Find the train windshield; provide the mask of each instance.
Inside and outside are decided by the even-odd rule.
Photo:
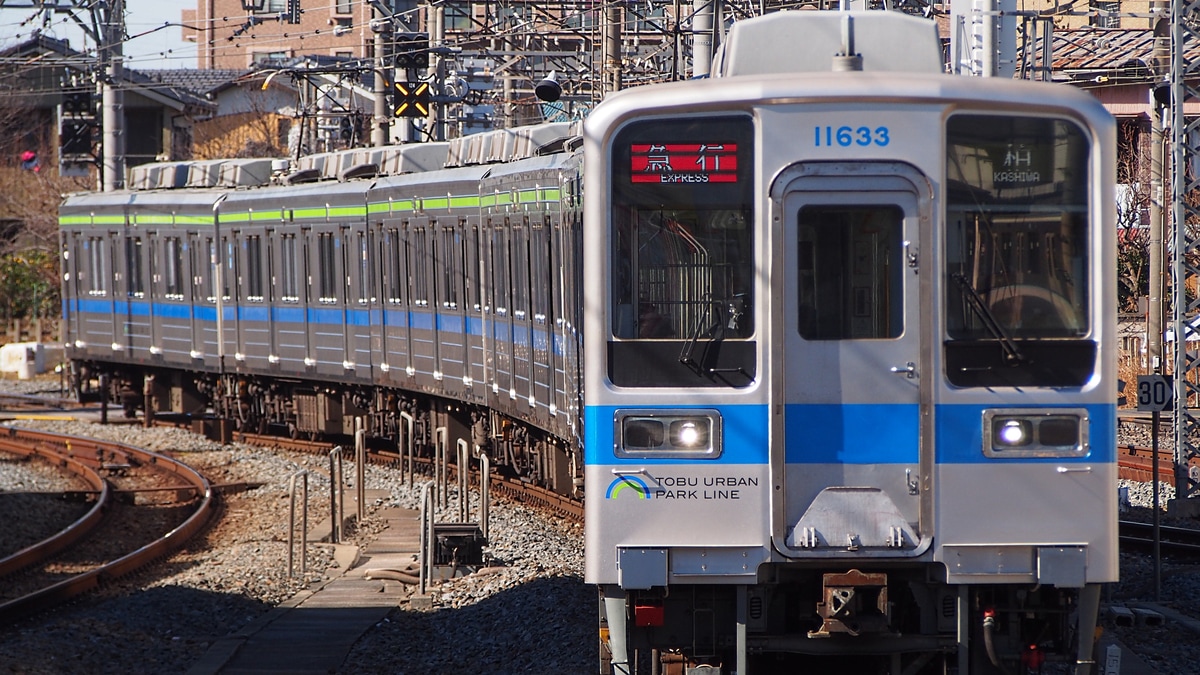
[[[615,338],[664,340],[731,339],[750,337],[753,331],[750,309],[753,303],[752,122],[748,116],[655,120],[631,124],[622,130],[613,143],[612,330]]]
[[[1070,122],[1058,119],[964,114],[951,117],[947,123],[947,258],[944,281],[947,295],[947,328],[950,339],[1015,340],[1045,338],[1079,338],[1088,332],[1088,206],[1089,144],[1081,128]]]

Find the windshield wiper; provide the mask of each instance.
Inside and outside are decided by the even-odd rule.
[[[1014,341],[1005,333],[992,313],[982,298],[964,274],[960,272],[951,275],[963,290],[967,303],[980,319],[984,326],[999,342],[1004,353],[1005,361],[1011,364],[1024,362],[1025,358]]]
[[[678,358],[679,363],[694,369],[698,368],[698,365],[693,358],[693,355],[696,343],[702,333],[705,332],[705,326],[708,325],[708,318],[714,301],[710,297],[706,296],[702,301],[703,308],[687,338]]]
[[[696,344],[702,335],[709,334],[708,345],[723,341],[726,330],[737,330],[745,307],[744,294],[738,294],[725,301],[719,301],[707,296],[702,300],[703,308],[685,342],[678,358],[678,362],[699,373],[702,369],[693,357]],[[735,368],[709,368],[704,371],[710,375],[720,373],[745,373],[741,367]],[[709,319],[714,306],[718,308],[718,312],[723,312],[728,316],[718,321]]]

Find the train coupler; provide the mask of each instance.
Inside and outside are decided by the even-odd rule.
[[[829,637],[836,633],[857,636],[866,633],[876,634],[889,632],[890,621],[887,591],[887,575],[883,573],[864,573],[856,569],[852,569],[845,573],[828,573],[823,575],[823,601],[817,604],[817,612],[823,619],[821,628],[808,634],[810,638]]]

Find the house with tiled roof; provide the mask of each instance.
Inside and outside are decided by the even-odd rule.
[[[30,146],[17,152],[38,151],[44,165],[52,163],[59,143],[58,109],[68,94],[97,91],[95,58],[72,49],[66,41],[39,36],[0,51],[0,99],[10,113],[20,112],[13,121],[21,123],[20,142]],[[211,116],[217,108],[215,104],[189,89],[154,79],[136,70],[124,69],[122,86],[124,94],[123,107],[127,167],[162,159],[185,159],[191,157],[191,128],[195,120]],[[91,105],[99,105],[100,95],[91,96]],[[10,152],[1,161],[8,165],[14,154]],[[15,140],[9,132],[3,140]]]
[[[290,77],[278,77],[275,71],[253,67],[246,69],[180,69],[147,71],[147,75],[159,81],[190,90],[215,105],[212,113],[196,121],[193,136],[193,156],[197,159],[209,159],[225,157],[282,156],[288,154],[288,141],[299,104],[299,93],[296,85]]]

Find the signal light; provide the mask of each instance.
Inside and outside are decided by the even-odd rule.
[[[432,92],[428,82],[396,82],[393,87],[392,92],[391,110],[394,117],[423,117],[428,115],[431,107]]]
[[[93,142],[93,123],[89,120],[69,118],[63,118],[60,130],[60,153],[64,156],[91,155]]]
[[[62,107],[62,111],[64,115],[80,116],[91,116],[94,112],[92,104],[92,92],[87,89],[80,90],[68,91],[63,94]]]
[[[393,58],[393,66],[397,68],[427,68],[429,64],[429,38],[427,33],[397,33],[394,39],[392,52]]]

